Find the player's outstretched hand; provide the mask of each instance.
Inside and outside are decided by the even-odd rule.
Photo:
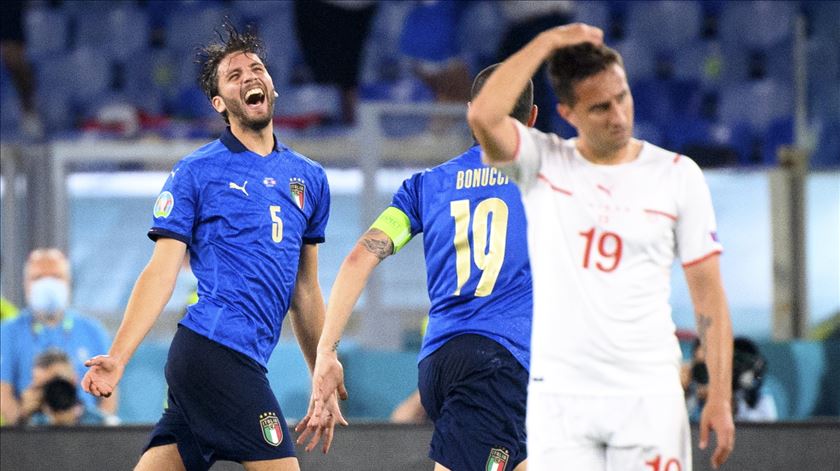
[[[309,439],[305,449],[310,452],[323,439],[322,452],[327,453],[331,445],[336,423],[344,426],[348,425],[341,412],[338,403],[338,398],[346,400],[348,395],[344,385],[343,367],[337,358],[335,352],[327,354],[318,354],[312,380],[312,393],[307,414],[298,424],[294,430],[300,434],[297,440],[298,445]]]
[[[706,449],[708,445],[710,431],[714,430],[716,437],[716,446],[711,458],[712,467],[716,469],[726,462],[734,448],[735,440],[735,431],[731,408],[732,407],[728,404],[718,401],[714,402],[707,402],[704,407],[701,415],[699,445],[700,449]]]
[[[86,361],[84,365],[89,368],[82,380],[82,386],[83,390],[97,397],[108,397],[112,394],[123,374],[124,370],[124,365],[116,359],[107,355],[98,355]]]

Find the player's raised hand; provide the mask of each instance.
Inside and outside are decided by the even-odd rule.
[[[545,31],[540,34],[546,40],[550,42],[552,50],[585,42],[589,42],[600,46],[603,42],[603,32],[600,28],[582,23],[573,23],[552,28]]]
[[[294,430],[300,434],[297,440],[298,445],[309,439],[305,451],[310,451],[323,439],[322,452],[327,453],[331,445],[336,423],[343,425],[348,425],[341,412],[338,403],[338,398],[345,400],[348,396],[344,383],[343,367],[334,352],[326,354],[319,353],[313,373],[312,392],[307,414],[298,424]]]
[[[710,431],[715,431],[716,446],[711,458],[712,467],[716,469],[726,462],[734,448],[735,438],[735,431],[731,408],[729,404],[718,401],[708,401],[704,407],[701,416],[699,428],[700,435],[699,440],[699,445],[700,449],[707,449]]]
[[[89,368],[82,380],[82,386],[83,390],[97,397],[108,397],[112,394],[123,374],[124,370],[124,365],[116,359],[108,355],[98,355],[86,361],[84,365]]]

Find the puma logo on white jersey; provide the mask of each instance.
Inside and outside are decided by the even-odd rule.
[[[247,180],[240,186],[233,182],[229,182],[229,188],[239,190],[243,192],[246,196],[250,196],[249,195],[245,188],[248,182]]]

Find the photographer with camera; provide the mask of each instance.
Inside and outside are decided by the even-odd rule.
[[[32,371],[32,381],[29,387],[21,395],[21,418],[20,423],[28,425],[55,425],[64,426],[87,425],[105,425],[105,416],[96,409],[85,406],[80,400],[76,386],[77,378],[71,362],[65,353],[56,349],[51,349],[37,356]]]
[[[745,337],[736,337],[734,341],[733,360],[733,412],[735,421],[768,422],[778,420],[777,406],[772,396],[761,390],[767,363],[754,342]],[[705,363],[705,352],[699,340],[695,340],[692,353],[692,360],[683,373],[683,382],[686,395],[686,404],[690,418],[693,422],[699,419],[707,395],[708,373]]]

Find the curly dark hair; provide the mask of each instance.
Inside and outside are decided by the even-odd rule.
[[[554,91],[559,103],[571,106],[575,105],[577,98],[574,92],[574,86],[578,83],[605,70],[614,63],[624,68],[623,60],[618,52],[604,45],[598,46],[588,42],[572,45],[557,50],[548,61],[547,72]]]
[[[227,17],[222,25],[224,31],[215,30],[221,42],[214,42],[198,48],[195,61],[200,67],[198,83],[204,93],[210,100],[219,93],[219,83],[218,70],[220,62],[231,53],[244,52],[256,55],[264,64],[266,60],[264,43],[256,34],[250,24],[240,33]],[[221,113],[227,123],[229,121],[226,111]]]

